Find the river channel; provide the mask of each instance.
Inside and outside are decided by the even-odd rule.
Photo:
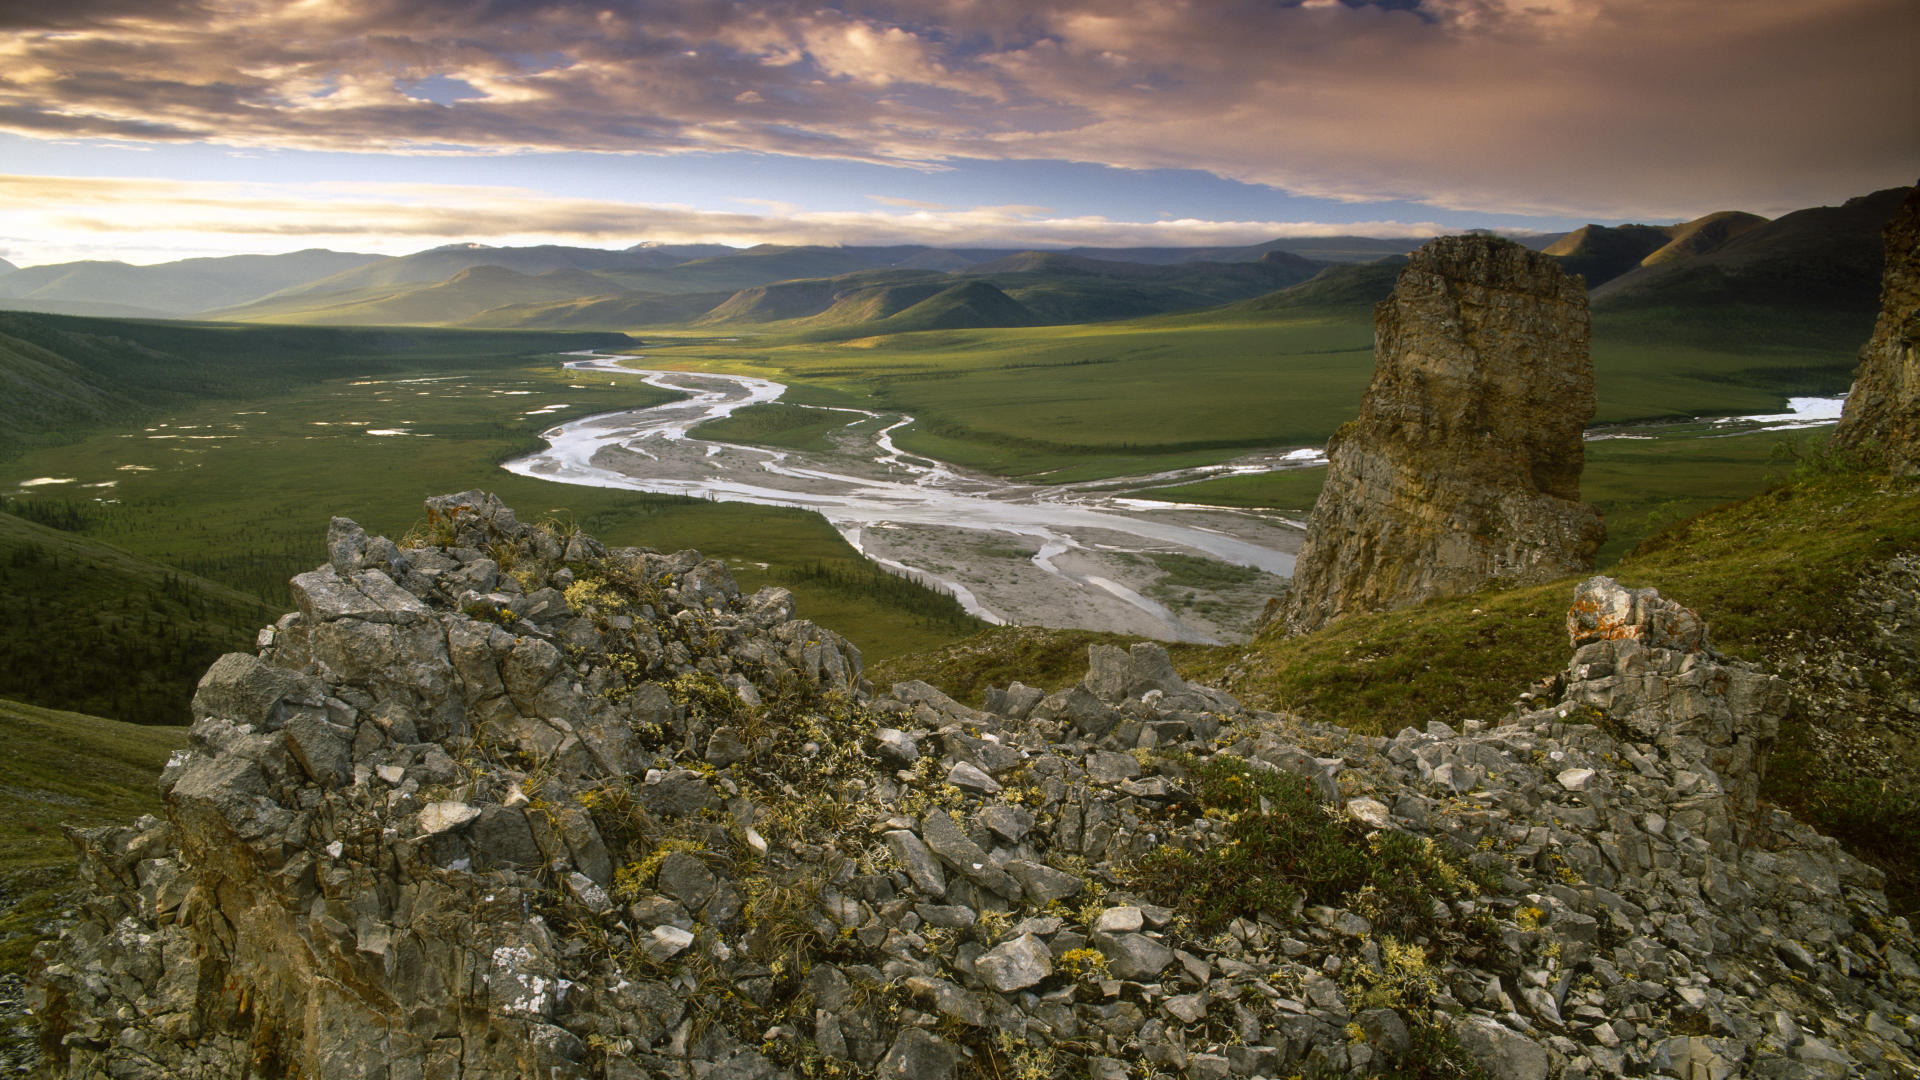
[[[646,370],[628,364],[642,357],[586,356],[566,362],[573,370],[622,372],[688,396],[661,406],[574,419],[543,432],[549,449],[505,464],[515,474],[568,483],[800,508],[819,512],[857,549],[881,564],[951,592],[971,613],[990,622],[1115,630],[1172,640],[1218,641],[1244,637],[1265,601],[1291,573],[1302,532],[1299,524],[1276,515],[1130,498],[1129,493],[1186,479],[1180,472],[1102,481],[1095,485],[1024,485],[902,452],[892,438],[912,417],[848,409],[832,455],[706,441],[689,435],[690,429],[750,404],[776,401],[786,388],[778,382],[732,374]],[[1184,556],[1247,569],[1211,575],[1170,579],[1165,568]],[[1236,463],[1236,468],[1259,469],[1323,463],[1315,451],[1295,451]]]

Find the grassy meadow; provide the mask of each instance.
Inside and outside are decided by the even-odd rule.
[[[897,334],[827,343],[774,333],[725,337],[649,336],[646,364],[753,374],[789,384],[786,403],[849,406],[913,415],[917,422],[894,435],[901,449],[984,471],[1041,482],[1078,481],[1219,462],[1257,448],[1317,446],[1356,411],[1373,369],[1371,304],[1349,303],[1256,310],[1241,308],[1108,323]],[[1838,394],[1848,386],[1867,328],[1855,314],[1790,313],[1740,307],[1706,312],[1653,309],[1596,313],[1593,346],[1599,401],[1594,423],[1609,425],[1781,411],[1790,394]],[[1214,481],[1177,490],[1182,500],[1257,507],[1310,507],[1305,478],[1273,476]],[[729,439],[795,448],[815,447],[832,422],[816,414],[768,414],[721,429]],[[1698,471],[1708,498],[1752,493],[1756,485],[1727,486],[1730,464],[1716,451],[1703,452]],[[1687,455],[1672,448],[1638,457],[1650,467],[1676,466]],[[1665,490],[1690,481],[1665,479],[1654,485]]]

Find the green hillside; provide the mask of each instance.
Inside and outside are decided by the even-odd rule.
[[[181,317],[248,302],[279,290],[383,260],[381,256],[335,252],[315,249],[280,255],[248,255],[189,259],[147,266],[108,261],[86,261],[34,267],[5,275],[0,284],[0,306],[48,310],[65,307],[78,314],[89,308],[103,315],[110,308],[135,308],[152,315]]]
[[[143,814],[162,814],[156,781],[170,754],[186,745],[185,727],[145,727],[0,699],[0,735],[7,747],[0,764],[0,854],[0,973],[24,975],[30,951],[49,935],[60,913],[82,902],[73,847],[61,827],[125,826]]]
[[[1565,271],[1583,275],[1590,289],[1637,267],[1647,256],[1671,243],[1672,237],[1668,228],[1642,225],[1626,225],[1615,227],[1588,225],[1569,234],[1544,249],[1544,253],[1557,257]]]
[[[186,724],[192,687],[206,667],[223,652],[251,649],[255,632],[278,617],[279,609],[249,595],[82,536],[0,511],[0,696],[142,724]],[[0,505],[62,525],[78,525],[84,511],[72,503],[13,501]]]
[[[503,304],[459,321],[465,327],[540,330],[621,330],[625,328],[687,325],[736,294],[725,291],[677,294],[626,292],[610,295],[579,297],[547,302]]]
[[[1655,262],[1621,275],[1593,290],[1595,311],[1684,306],[1698,308],[1738,305],[1796,311],[1872,311],[1877,307],[1879,282],[1884,259],[1881,230],[1908,193],[1906,188],[1895,188],[1852,199],[1839,207],[1819,207],[1799,211],[1744,229],[1707,253]]]
[[[453,358],[470,367],[496,367],[520,363],[529,355],[628,344],[623,334],[500,333],[411,329],[336,329],[112,320],[0,312],[0,388],[6,391],[0,414],[0,461],[28,446],[66,442],[85,427],[110,422],[130,422],[179,403],[206,398],[238,399],[350,374],[387,374],[444,364]]]

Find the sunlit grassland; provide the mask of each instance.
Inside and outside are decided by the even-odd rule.
[[[917,422],[894,437],[904,450],[1003,475],[1057,483],[1219,462],[1256,447],[1317,446],[1356,411],[1374,366],[1372,312],[1365,304],[1263,313],[1213,312],[1099,324],[900,334],[835,343],[808,342],[777,335],[650,339],[645,364],[749,373],[787,383],[789,403],[849,405],[910,414]],[[1737,308],[1705,312],[1648,310],[1597,314],[1592,348],[1599,400],[1595,424],[1779,411],[1787,395],[1839,393],[1849,383],[1861,334],[1855,317]],[[1210,482],[1183,497],[1229,505],[1281,506],[1253,482]],[[1271,480],[1290,498],[1307,482]],[[1713,488],[1711,453],[1702,465]],[[1673,461],[1685,453],[1666,449],[1660,456]]]
[[[803,615],[840,627],[860,646],[876,655],[929,646],[977,628],[952,605],[929,604],[916,585],[898,592],[800,576],[820,564],[852,570],[867,565],[821,517],[805,512],[566,485],[509,474],[498,463],[538,445],[538,432],[567,418],[658,403],[672,396],[629,376],[559,370],[556,362],[503,371],[338,380],[255,400],[202,402],[156,420],[145,428],[101,432],[67,447],[24,454],[0,466],[6,488],[35,477],[72,478],[70,483],[19,489],[22,501],[71,504],[88,537],[252,593],[281,609],[290,603],[285,579],[322,561],[328,517],[347,516],[373,531],[399,537],[421,518],[424,497],[476,487],[495,492],[530,522],[550,517],[574,522],[608,542],[672,550],[691,547],[728,559],[745,589],[790,578]]]
[[[774,338],[653,344],[645,362],[756,374],[788,383],[791,401],[852,405],[913,415],[917,423],[895,436],[904,450],[1003,475],[1066,480],[1217,461],[1258,446],[1311,444],[1325,439],[1357,402],[1372,367],[1370,318],[1350,311],[1265,323],[1154,320],[1037,328],[927,332],[833,344],[800,343]]]

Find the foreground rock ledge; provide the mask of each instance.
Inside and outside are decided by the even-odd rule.
[[[1356,418],[1328,442],[1329,472],[1297,561],[1286,618],[1290,631],[1307,632],[1345,614],[1392,608],[1472,591],[1499,577],[1518,585],[1590,570],[1605,532],[1596,509],[1579,501],[1584,426],[1596,408],[1587,299],[1582,279],[1562,271],[1555,259],[1491,236],[1457,236],[1438,239],[1415,251],[1390,296],[1376,307],[1376,368]]]
[[[742,597],[724,567],[697,555],[606,549],[585,536],[523,525],[489,495],[432,499],[427,534],[405,548],[335,519],[328,565],[295,580],[301,609],[210,670],[196,697],[192,744],[164,772],[167,818],[74,833],[91,896],[33,975],[50,1067],[64,1077],[568,1078],[730,1080],[784,1076],[1368,1076],[1441,1050],[1494,1076],[1911,1076],[1920,972],[1909,927],[1887,913],[1878,873],[1752,795],[1786,701],[1775,678],[1718,656],[1699,617],[1660,597],[1596,579],[1582,586],[1568,626],[1578,649],[1557,690],[1496,723],[1418,724],[1381,739],[1244,710],[1223,693],[1184,683],[1156,645],[1092,649],[1087,679],[1057,694],[1013,684],[973,710],[918,682],[874,693],[845,641],[794,617],[783,589]],[[1383,911],[1362,891],[1335,902],[1250,912],[1203,932],[1183,896],[1137,892],[1136,859],[1159,850],[1214,851],[1233,822],[1197,812],[1197,777],[1228,754],[1329,804],[1313,816],[1359,845],[1405,838],[1470,872],[1427,912]],[[1411,914],[1424,928],[1414,937],[1383,924]]]

